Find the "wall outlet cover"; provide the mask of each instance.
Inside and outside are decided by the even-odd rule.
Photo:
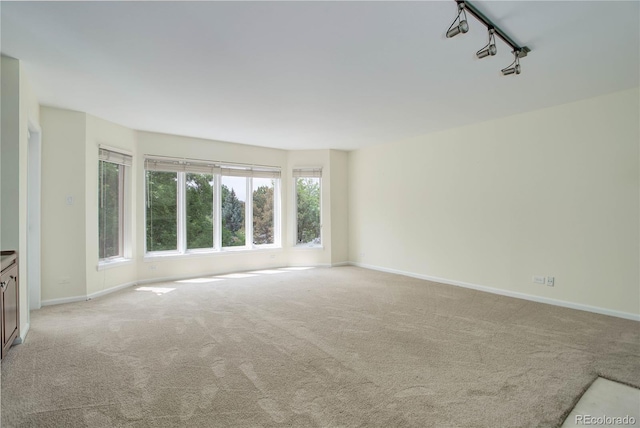
[[[543,276],[534,275],[532,279],[532,282],[538,284],[545,284],[545,277]]]

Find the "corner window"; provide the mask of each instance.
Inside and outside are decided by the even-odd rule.
[[[296,210],[296,245],[303,246],[319,246],[322,244],[321,233],[322,226],[321,221],[321,169],[294,169]]]
[[[129,208],[129,201],[127,189],[130,172],[131,160],[130,155],[99,148],[98,181],[98,255],[100,262],[107,262],[121,258],[130,257],[129,250],[129,238],[126,232]]]
[[[248,165],[227,165],[206,161],[154,157],[145,158],[147,203],[146,218],[146,253],[182,254],[271,247],[280,246],[279,212],[280,208],[279,188],[281,169],[273,167],[256,167]]]

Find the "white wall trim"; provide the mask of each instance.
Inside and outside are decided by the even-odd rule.
[[[48,306],[61,304],[78,302],[85,301],[112,293],[119,290],[135,285],[139,282],[135,281],[133,282],[129,282],[122,284],[103,290],[96,292],[83,296],[76,296],[65,298],[61,298],[55,299],[45,300],[41,302],[42,306]]]
[[[30,328],[30,323],[26,323],[26,324],[21,330],[21,332],[19,336],[14,340],[13,344],[15,345],[24,343],[25,341]]]
[[[348,264],[354,266],[384,272],[402,275],[419,279],[467,288],[510,297],[541,303],[605,315],[636,321],[640,321],[640,314],[635,314],[571,302],[506,290],[460,281],[419,274],[395,269],[388,268],[356,262],[349,262]]]
[[[41,306],[48,306],[69,303],[78,302],[87,300],[87,296],[72,296],[74,297],[69,297],[61,298],[46,300],[41,301]]]
[[[352,263],[347,261],[343,261],[343,262],[332,263],[331,266],[331,267],[335,267],[346,266],[352,265]]]
[[[86,296],[86,300],[91,300],[91,299],[110,294],[119,290],[133,286],[137,284],[139,282],[135,281],[132,281],[134,282],[129,282],[115,286],[113,287],[89,294]]]

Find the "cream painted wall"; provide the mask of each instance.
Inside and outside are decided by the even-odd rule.
[[[283,207],[287,206],[287,190],[288,182],[286,178],[287,152],[282,150],[162,134],[146,132],[137,132],[137,157],[135,161],[137,168],[135,186],[138,196],[136,205],[138,214],[136,219],[137,229],[136,237],[137,249],[137,280],[144,281],[165,278],[180,278],[219,273],[283,266],[288,265],[285,250],[279,249],[260,251],[228,251],[219,253],[191,255],[187,256],[145,258],[145,200],[144,155],[179,157],[281,167],[283,172],[282,187],[282,201]],[[282,223],[287,225],[287,211],[282,211]]]
[[[349,156],[349,254],[352,261],[368,265],[473,284],[635,315],[640,313],[640,251],[639,90],[631,90],[532,112],[351,152]],[[555,288],[532,283],[532,275],[555,276]]]
[[[86,184],[85,190],[86,236],[86,293],[90,295],[101,292],[120,285],[135,282],[137,275],[136,257],[133,257],[133,263],[119,265],[101,270],[97,269],[99,261],[98,236],[98,202],[99,145],[104,145],[125,150],[135,155],[137,135],[135,131],[108,121],[86,114],[86,143],[85,162]],[[136,254],[136,194],[136,189],[133,178],[136,177],[136,172],[137,165],[133,165],[130,170],[131,177],[129,190],[125,193],[131,208],[129,219],[131,226],[132,256]]]
[[[87,184],[85,179],[86,135],[87,115],[82,113],[42,106],[40,114],[41,125],[43,130],[42,159],[42,267],[42,290],[41,297],[43,301],[56,299],[86,296],[86,256],[87,252],[85,235],[86,225],[86,192]],[[67,197],[73,197],[73,205],[67,205]]]
[[[343,263],[349,261],[348,246],[348,152],[332,150],[330,151],[331,187],[331,232],[332,244],[331,261],[332,265]]]
[[[2,117],[1,184],[2,202],[0,210],[1,226],[1,246],[3,250],[17,250],[19,259],[19,274],[20,335],[23,340],[28,330],[29,314],[28,306],[28,285],[29,281],[26,262],[27,248],[27,183],[28,161],[28,130],[29,122],[39,127],[39,105],[19,61],[15,59],[2,56],[1,60],[2,82]]]
[[[3,250],[17,250],[19,242],[19,188],[18,184],[19,170],[20,140],[20,65],[18,60],[1,56],[1,85],[2,89],[1,106],[2,115],[1,142],[1,182],[2,200],[0,206],[1,211],[0,216],[2,220],[0,236]]]

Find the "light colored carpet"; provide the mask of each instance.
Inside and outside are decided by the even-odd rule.
[[[255,276],[159,284],[130,288],[92,301],[48,307],[34,313],[27,342],[12,349],[2,365],[2,427],[228,427],[256,426],[335,427],[481,427],[560,426],[582,393],[598,375],[640,387],[640,323],[352,267],[266,272]]]

